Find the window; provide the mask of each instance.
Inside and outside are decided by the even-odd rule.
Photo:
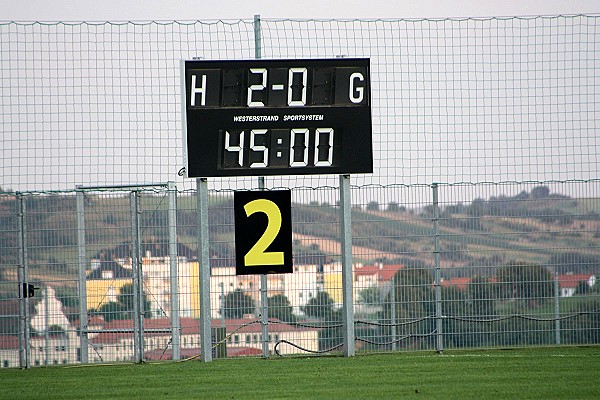
[[[247,334],[246,337],[246,343],[249,344],[251,343],[251,335]]]

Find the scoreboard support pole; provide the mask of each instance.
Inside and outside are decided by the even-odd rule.
[[[260,314],[263,358],[268,358],[269,356],[268,321],[268,280],[266,274],[261,274],[260,279],[261,310]],[[255,58],[259,60],[262,56],[261,31],[260,16],[261,15],[257,14],[254,17],[254,27],[255,49]],[[261,176],[262,177],[258,177],[258,182],[259,190],[265,190],[265,178]]]
[[[339,175],[340,192],[341,220],[342,270],[343,304],[343,319],[342,317],[343,328],[344,356],[349,357],[355,355],[355,335],[354,320],[353,297],[353,276],[352,272],[353,268],[352,251],[351,214],[351,204],[350,175]]]
[[[261,309],[260,313],[261,327],[262,344],[263,358],[269,358],[269,351],[268,308],[268,279],[266,274],[260,274],[260,287]],[[265,190],[265,177],[259,177],[258,180],[259,190]]]
[[[210,268],[209,245],[208,212],[208,182],[206,178],[200,178],[196,180],[197,186],[197,194],[198,238],[199,285],[200,299],[201,361],[208,362],[212,362],[211,316],[210,297],[210,277],[211,273]]]

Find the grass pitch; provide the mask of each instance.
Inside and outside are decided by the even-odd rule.
[[[558,347],[507,350],[447,351],[442,355],[425,352],[393,353],[350,357],[303,357],[260,359],[252,358],[217,360],[207,364],[197,361],[89,366],[46,367],[27,370],[13,369],[0,370],[0,399],[271,399],[386,399],[390,398],[463,399],[600,399],[600,347]]]

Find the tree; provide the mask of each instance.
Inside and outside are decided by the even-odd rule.
[[[90,314],[98,314],[102,316],[105,321],[109,322],[113,320],[120,320],[132,318],[134,309],[134,301],[133,284],[126,284],[121,287],[117,296],[117,302],[112,301],[106,303],[94,310],[89,310]],[[150,303],[147,298],[145,291],[142,296],[144,317],[148,318],[151,317]]]
[[[434,280],[429,268],[422,266],[418,268],[412,267],[400,269],[394,276],[392,282],[393,298],[391,292],[384,301],[380,320],[397,324],[396,337],[392,338],[390,326],[383,327],[381,331],[383,341],[388,342],[403,336],[426,334],[430,333],[434,328],[432,321],[429,317],[435,313],[434,292],[432,288]],[[415,345],[423,339],[416,338],[401,342],[406,346]],[[391,320],[394,314],[395,321]],[[392,307],[394,307],[394,312],[392,315]]]
[[[379,209],[379,203],[375,201],[372,201],[368,203],[366,209],[370,211],[378,211]]]
[[[548,197],[550,193],[550,189],[546,186],[535,186],[531,191],[531,197],[534,199],[543,199]]]
[[[578,282],[575,293],[577,295],[587,294],[590,290],[590,288],[585,280],[582,280]]]
[[[375,286],[371,286],[360,291],[358,295],[359,295],[359,301],[364,304],[379,304],[381,300],[381,296],[379,288]]]
[[[394,212],[396,213],[401,212],[405,212],[407,207],[401,206],[396,202],[391,202],[388,204],[387,211],[390,212]]]
[[[500,285],[500,295],[505,298],[523,300],[531,306],[553,296],[553,278],[549,271],[539,265],[520,262],[513,262],[499,270],[498,281]]]
[[[273,296],[268,299],[268,318],[276,318],[284,322],[296,322],[296,318],[293,312],[293,308],[291,304],[286,296],[282,294],[278,294]]]
[[[488,278],[481,276],[473,276],[469,284],[467,292],[472,305],[473,315],[487,316],[491,316],[495,314],[495,300],[497,297],[494,284],[489,281]]]
[[[120,289],[120,293],[117,297],[118,302],[123,305],[125,311],[133,311],[134,307],[134,295],[133,284],[124,284]],[[144,316],[147,318],[151,316],[151,303],[147,300],[147,296],[144,291],[142,295],[142,300]]]
[[[334,301],[327,292],[321,291],[317,293],[317,295],[309,300],[306,305],[302,307],[302,310],[307,316],[327,321],[337,320],[336,314],[334,308]]]
[[[101,315],[106,322],[110,322],[114,320],[120,320],[127,319],[131,318],[131,314],[125,307],[122,303],[116,302],[108,302],[99,307],[97,310],[93,310],[92,313]]]
[[[222,313],[224,318],[231,319],[236,319],[243,318],[247,314],[254,314],[256,306],[254,299],[250,296],[244,293],[243,289],[237,289],[234,291],[226,294],[223,299]]]

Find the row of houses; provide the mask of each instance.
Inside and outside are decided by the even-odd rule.
[[[342,305],[342,269],[340,263],[331,263],[323,265],[310,264],[304,265],[294,265],[294,274],[275,274],[267,275],[267,296],[282,295],[288,299],[296,316],[303,317],[303,307],[320,292],[326,292],[332,299],[336,308]],[[123,259],[103,262],[94,261],[94,268],[88,274],[86,283],[87,303],[89,309],[97,310],[103,305],[110,302],[116,302],[122,287],[132,283],[131,259]],[[171,314],[171,289],[169,257],[155,257],[148,253],[142,260],[143,285],[150,305],[150,315],[157,317],[165,317]],[[260,304],[260,275],[246,275],[236,276],[235,267],[220,266],[211,268],[210,292],[211,304],[211,317],[216,319],[223,316],[223,300],[226,295],[236,290],[240,290],[254,299],[256,304]],[[178,265],[178,291],[180,316],[188,318],[200,318],[199,262],[179,256]],[[405,266],[401,264],[387,264],[377,263],[370,265],[356,264],[353,269],[353,280],[354,300],[361,300],[360,292],[373,287],[386,290],[395,274]],[[594,274],[566,274],[557,276],[561,297],[571,297],[582,282],[590,288],[597,282]],[[442,286],[453,286],[460,290],[466,290],[471,281],[471,277],[459,277],[442,280]]]
[[[558,275],[556,279],[560,293],[560,297],[571,297],[576,294],[577,290],[583,285],[583,287],[592,288],[596,283],[597,279],[594,274],[577,274],[570,273]],[[456,278],[442,279],[441,283],[442,287],[453,287],[460,290],[467,290],[471,281],[471,277],[454,277]],[[490,282],[494,281],[490,278]]]
[[[288,299],[293,308],[293,313],[298,316],[303,316],[303,307],[320,292],[327,292],[338,308],[342,303],[342,268],[338,262],[322,265],[311,264],[305,265],[294,265],[294,274],[267,274],[267,284],[268,296],[283,295]],[[117,302],[121,287],[132,284],[132,268],[130,259],[106,261],[94,261],[94,268],[87,274],[86,287],[87,305],[90,310],[97,310],[109,302]],[[170,257],[157,257],[147,254],[142,259],[142,270],[144,290],[150,303],[150,314],[154,316],[170,316],[171,304]],[[212,318],[220,318],[222,314],[222,301],[227,294],[239,289],[254,299],[257,305],[260,301],[260,275],[236,275],[235,267],[212,267],[211,271],[210,292]],[[178,263],[178,284],[179,312],[182,317],[199,318],[200,307],[199,276],[199,262],[179,256]],[[379,264],[367,266],[358,263],[354,269],[354,294],[357,299],[360,291],[373,286],[381,287],[389,282],[402,265],[387,265]]]
[[[31,366],[74,364],[81,361],[79,321],[69,322],[64,308],[56,297],[51,285],[44,289],[44,297],[36,302],[30,323],[31,333],[28,341],[29,347],[28,359]],[[87,323],[88,349],[88,362],[100,363],[134,360],[134,320],[115,320],[107,322],[100,316],[90,316]],[[222,342],[216,341],[215,351],[223,356],[229,357],[255,355],[262,355],[263,349],[262,325],[258,319],[249,316],[242,319],[215,319],[211,321],[212,328],[222,338]],[[277,345],[277,352],[282,355],[300,352],[298,348],[287,344],[291,342],[310,351],[318,351],[319,347],[318,337],[320,329],[304,326],[291,325],[276,319],[270,319],[267,340],[269,353],[274,353]],[[166,360],[172,358],[172,323],[170,318],[146,318],[143,323],[144,327],[144,359],[149,360]],[[180,319],[180,353],[183,358],[197,356],[202,352],[200,331],[201,325],[200,319],[185,317]],[[0,335],[0,368],[19,367],[20,353],[24,348],[17,335]]]
[[[89,333],[89,360],[93,362],[127,361],[133,358],[133,324],[131,320],[105,321],[101,315],[93,312],[105,304],[118,301],[122,287],[132,284],[132,268],[130,259],[93,260],[86,281],[86,298],[90,316],[88,321]],[[30,325],[33,333],[29,340],[31,365],[74,364],[80,360],[78,321],[70,323],[61,304],[57,299],[51,286],[46,286],[35,304]],[[235,276],[235,267],[220,266],[212,268],[210,288],[212,327],[224,330],[227,356],[262,354],[262,327],[252,315],[236,320],[225,319],[222,310],[224,296],[236,290],[241,290],[260,304],[260,276]],[[145,333],[145,356],[150,359],[168,359],[171,355],[170,343],[172,336],[170,331],[171,301],[170,257],[154,256],[149,251],[142,259],[143,286],[151,310],[144,324],[149,331]],[[303,317],[303,307],[321,291],[328,293],[337,308],[342,304],[342,269],[340,263],[295,265],[293,274],[276,274],[267,276],[268,296],[283,295],[289,300],[296,316]],[[189,358],[200,353],[199,263],[186,257],[178,257],[178,283],[179,311],[181,318],[181,355]],[[298,349],[285,343],[290,341],[305,349],[318,350],[318,329],[300,327],[276,321],[269,326],[268,350],[273,351],[276,344],[282,342],[278,349],[281,354],[297,353]],[[379,263],[371,265],[354,265],[353,272],[355,306],[360,309],[360,292],[371,287],[387,291],[395,274],[404,268],[402,264],[386,265]],[[597,283],[594,274],[564,274],[557,277],[561,297],[570,297],[583,285],[590,288]],[[19,339],[13,335],[0,335],[0,367],[18,366],[19,357]],[[472,279],[468,277],[443,279],[441,285],[467,291]]]

